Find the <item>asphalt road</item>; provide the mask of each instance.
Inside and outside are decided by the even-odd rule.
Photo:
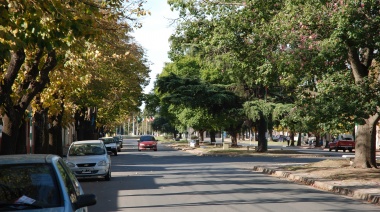
[[[85,193],[93,193],[97,195],[98,203],[94,206],[89,207],[89,211],[101,212],[106,211],[191,211],[199,212],[224,211],[284,212],[309,211],[343,211],[347,212],[368,211],[380,211],[378,206],[360,202],[346,197],[317,190],[313,188],[251,171],[253,165],[261,165],[273,163],[308,163],[322,160],[322,158],[308,158],[254,157],[199,157],[186,152],[173,150],[160,144],[158,151],[146,151],[138,152],[136,148],[136,141],[125,140],[123,150],[116,156],[112,156],[112,178],[109,182],[102,180],[81,180],[81,184],[84,189]]]

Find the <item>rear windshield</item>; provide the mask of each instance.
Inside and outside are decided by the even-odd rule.
[[[0,165],[0,202],[5,204],[0,204],[0,211],[2,211],[7,204],[22,203],[32,204],[33,206],[24,205],[25,209],[35,209],[39,207],[43,208],[58,207],[63,205],[63,203],[56,177],[53,167],[49,164],[40,164],[27,164],[5,165]]]
[[[117,142],[113,139],[115,138],[102,138],[98,139],[101,140],[105,143],[104,144],[116,143]]]
[[[142,136],[141,138],[140,136],[140,141],[155,141],[155,138],[152,136]]]

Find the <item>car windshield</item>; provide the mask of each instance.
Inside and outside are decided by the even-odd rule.
[[[99,143],[93,143],[89,144],[73,144],[70,149],[69,152],[69,156],[77,156],[94,155],[101,155],[105,154],[105,150],[103,149]]]
[[[16,209],[29,209],[57,207],[64,205],[60,194],[59,187],[56,180],[56,176],[53,171],[53,167],[48,164],[36,164],[28,164],[6,165],[0,165],[0,212],[4,206],[9,209],[10,205]]]
[[[155,138],[152,136],[142,136],[141,138],[140,136],[140,141],[155,141]]]
[[[102,140],[104,143],[105,144],[116,143],[116,141],[112,138],[102,138],[98,140]]]

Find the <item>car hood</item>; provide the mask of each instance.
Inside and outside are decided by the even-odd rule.
[[[103,155],[98,155],[90,156],[86,155],[88,156],[67,156],[66,161],[76,163],[96,163],[102,160],[108,160],[108,158],[107,157]]]

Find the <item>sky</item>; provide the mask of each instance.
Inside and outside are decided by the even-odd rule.
[[[150,74],[150,84],[144,89],[144,93],[149,93],[153,88],[154,82],[156,78],[157,74],[160,74],[164,66],[165,62],[171,62],[168,58],[169,45],[168,40],[170,36],[174,31],[174,27],[170,27],[170,19],[176,18],[178,16],[176,12],[172,12],[169,5],[167,4],[167,0],[147,0],[147,2],[144,6],[145,9],[150,11],[152,15],[148,15],[141,18],[142,28],[135,30],[132,34],[137,42],[144,48],[146,52],[147,58],[151,65],[150,66],[151,73]]]

